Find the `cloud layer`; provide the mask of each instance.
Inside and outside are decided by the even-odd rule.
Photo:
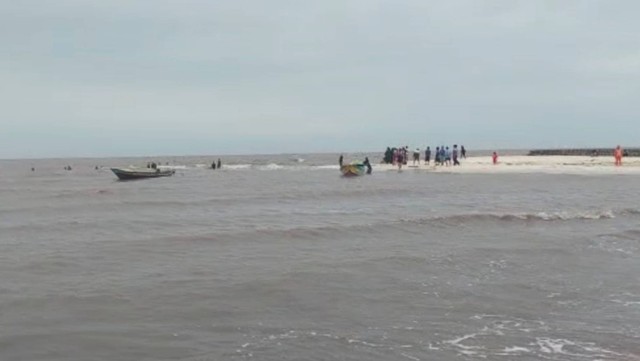
[[[0,5],[0,157],[91,156],[161,154],[300,152],[370,150],[396,144],[463,143],[476,148],[636,145],[640,128],[640,47],[639,2],[630,1],[424,1],[328,0],[320,2],[275,1],[58,1],[6,2]]]

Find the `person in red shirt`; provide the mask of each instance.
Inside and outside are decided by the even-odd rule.
[[[498,161],[498,156],[497,152],[493,152],[492,158],[494,166],[495,165],[496,165]]]
[[[622,149],[619,144],[614,151],[615,164],[616,166],[620,166],[622,165],[622,161],[623,153]]]

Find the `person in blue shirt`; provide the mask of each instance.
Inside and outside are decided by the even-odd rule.
[[[446,165],[449,166],[451,165],[451,152],[449,148],[450,147],[446,147],[445,153],[445,157]]]

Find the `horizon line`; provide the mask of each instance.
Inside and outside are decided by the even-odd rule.
[[[253,155],[257,156],[280,155],[301,155],[318,154],[322,155],[337,154],[376,153],[384,153],[384,150],[356,151],[341,152],[337,151],[331,152],[277,152],[255,153],[239,153],[201,154],[167,154],[145,155],[127,155],[119,156],[115,155],[93,156],[78,156],[66,157],[62,156],[42,157],[38,157],[0,158],[0,161],[18,161],[23,160],[27,161],[63,159],[67,160],[74,159],[98,159],[121,158],[125,159],[134,158],[150,158],[173,157],[212,157],[216,158],[223,157],[228,157],[249,156]],[[503,151],[522,151],[545,150],[556,150],[579,149],[589,150],[592,149],[598,150],[605,149],[613,149],[616,147],[546,147],[536,148],[528,147],[526,148],[509,148],[487,149],[473,149],[478,152]],[[626,147],[626,149],[640,149],[640,147]]]

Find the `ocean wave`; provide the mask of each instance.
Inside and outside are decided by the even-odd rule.
[[[158,169],[178,170],[185,170],[189,167],[185,165],[157,165]]]
[[[221,169],[226,170],[242,170],[251,169],[253,165],[249,164],[223,164]]]
[[[313,169],[322,170],[339,170],[341,166],[337,165],[319,165],[318,166],[314,166],[310,167]]]
[[[494,212],[458,214],[412,219],[403,219],[402,222],[411,223],[431,223],[435,221],[458,223],[474,221],[557,221],[584,220],[590,220],[611,219],[616,217],[616,215],[637,214],[626,211],[602,210],[604,211],[566,211],[546,212],[498,213]]]
[[[634,209],[625,209],[621,210],[576,211],[505,213],[490,212],[482,213],[461,213],[445,215],[436,215],[423,217],[382,220],[380,219],[367,223],[296,226],[275,225],[267,227],[259,227],[249,230],[230,231],[237,234],[251,233],[259,233],[283,236],[287,238],[301,238],[321,236],[335,233],[354,232],[358,233],[374,231],[378,229],[404,228],[408,225],[453,226],[468,223],[481,222],[506,223],[549,222],[598,221],[611,219],[621,216],[635,216],[640,215],[640,210]],[[123,202],[123,204],[142,206],[164,207],[171,206],[187,206],[194,205],[193,201],[171,200],[173,201],[139,201]],[[31,210],[31,208],[19,209],[1,210],[0,214],[7,214]],[[203,204],[214,202],[219,205],[225,199],[205,199],[197,204]],[[631,231],[626,237],[637,237],[636,231]],[[340,213],[332,209],[331,213]],[[10,226],[5,229],[15,228]],[[30,225],[36,227],[41,225]],[[68,207],[72,209],[76,207]]]
[[[280,170],[286,168],[283,166],[275,163],[271,163],[266,165],[260,166],[257,167],[258,170]]]
[[[311,165],[303,164],[304,160],[301,161],[295,161],[297,164],[282,164],[278,163],[258,164],[245,163],[241,164],[223,164],[222,167],[223,170],[241,171],[246,170],[269,171],[280,170],[292,171],[305,170],[311,171],[316,170],[339,170],[339,165]],[[197,163],[192,165],[178,165],[168,166],[162,165],[158,167],[162,169],[188,170],[197,169],[210,169],[212,165],[200,163]]]
[[[328,232],[342,232],[345,230],[351,230],[358,232],[378,227],[391,227],[406,224],[415,224],[419,225],[426,224],[432,225],[436,224],[449,225],[455,225],[467,222],[526,222],[580,221],[592,221],[612,219],[618,216],[632,214],[640,214],[640,211],[633,210],[633,213],[628,210],[615,211],[613,210],[604,210],[602,211],[550,212],[514,213],[493,213],[489,212],[485,213],[454,214],[443,216],[435,216],[395,220],[375,222],[370,224],[348,225],[339,225],[308,227],[296,227],[278,230],[269,229],[260,231],[273,232],[280,232],[292,237],[309,236],[314,236]]]
[[[496,213],[458,214],[409,219],[393,220],[379,220],[368,223],[295,226],[274,225],[267,227],[259,227],[249,230],[231,230],[206,234],[193,235],[194,239],[203,240],[238,237],[242,240],[257,234],[261,237],[281,239],[313,239],[331,237],[335,235],[350,237],[384,233],[385,231],[396,232],[400,230],[411,232],[413,228],[425,225],[431,227],[438,226],[455,227],[463,223],[478,222],[502,222],[506,223],[547,222],[594,221],[599,221],[614,218],[618,215],[625,213],[624,211],[616,212],[611,210],[595,212],[553,212],[500,214]]]

